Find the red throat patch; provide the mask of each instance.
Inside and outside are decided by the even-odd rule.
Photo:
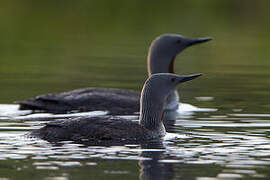
[[[162,111],[161,117],[161,121],[165,120],[164,119],[164,111]]]
[[[169,65],[168,73],[169,72],[170,73],[174,73],[174,66],[175,56],[174,56],[171,61]]]

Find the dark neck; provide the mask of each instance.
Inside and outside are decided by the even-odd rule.
[[[164,55],[150,51],[150,53],[148,55],[147,64],[148,70],[148,74],[149,78],[152,74],[159,73],[174,73],[169,71],[171,68],[173,72],[173,66],[174,65],[169,63],[172,62],[173,64],[172,60],[175,57],[168,57],[168,55]]]

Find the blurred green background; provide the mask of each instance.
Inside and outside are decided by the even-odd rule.
[[[204,77],[181,86],[181,94],[184,101],[202,106],[209,106],[221,109],[229,109],[240,108],[253,113],[264,112],[269,110],[268,100],[270,87],[269,71],[270,63],[270,25],[269,21],[270,13],[270,1],[264,0],[228,0],[224,1],[214,0],[203,1],[199,0],[163,1],[144,1],[140,0],[132,1],[118,0],[114,1],[106,0],[56,0],[38,1],[14,0],[14,1],[0,1],[0,103],[9,103],[49,92],[58,92],[91,86],[104,87],[113,87],[140,90],[147,76],[146,67],[146,60],[148,48],[152,40],[157,36],[164,33],[175,33],[191,37],[201,37],[210,36],[215,39],[208,43],[187,49],[177,57],[175,68],[176,74],[205,73]],[[198,102],[193,98],[197,96],[208,96],[215,97],[214,101],[208,102]]]

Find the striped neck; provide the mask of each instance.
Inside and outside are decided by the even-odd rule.
[[[157,98],[157,93],[160,93],[156,90],[153,91],[153,88],[150,87],[151,85],[147,86],[145,86],[142,91],[140,103],[140,116],[139,120],[141,125],[150,130],[156,135],[160,136],[164,136],[166,132],[163,123],[164,102],[164,99],[160,98]]]

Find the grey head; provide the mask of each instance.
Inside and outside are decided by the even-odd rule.
[[[191,38],[185,37],[181,35],[175,34],[163,34],[155,39],[152,43],[149,50],[148,57],[148,74],[149,76],[156,73],[174,73],[174,60],[177,55],[178,54],[183,50],[188,47],[193,45],[203,43],[211,40],[212,38],[206,37],[208,38]]]
[[[203,74],[198,74],[183,76],[178,75],[169,73],[158,73],[149,77],[146,81],[143,88],[141,93],[140,108],[140,124],[148,129],[153,131],[154,136],[165,136],[165,129],[163,123],[163,115],[164,109],[166,102],[167,97],[170,93],[172,91],[176,88],[176,86],[182,83],[196,78]]]

